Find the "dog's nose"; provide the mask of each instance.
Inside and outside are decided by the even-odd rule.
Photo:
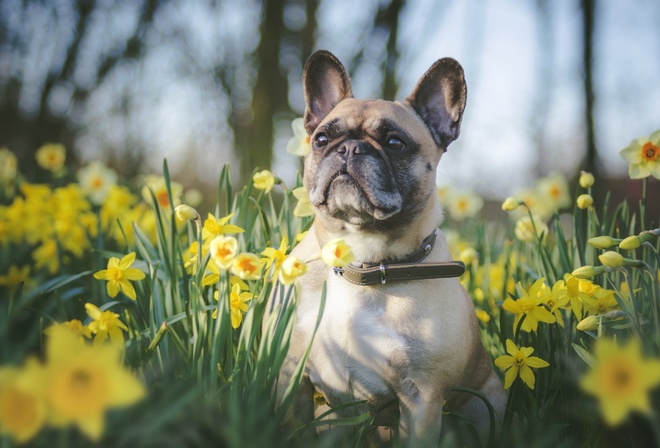
[[[337,149],[337,153],[344,154],[348,157],[355,155],[361,155],[369,153],[370,148],[368,144],[362,141],[358,140],[347,140],[341,145]]]

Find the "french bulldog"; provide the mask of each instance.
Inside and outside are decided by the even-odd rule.
[[[330,415],[348,418],[369,411],[374,417],[374,425],[391,426],[405,446],[437,446],[442,425],[443,403],[474,420],[483,433],[488,434],[489,414],[482,400],[474,395],[450,391],[456,385],[483,393],[501,415],[507,398],[479,336],[478,325],[472,301],[456,277],[432,278],[410,276],[390,282],[384,266],[396,267],[398,262],[423,251],[423,264],[452,261],[446,238],[438,229],[443,217],[436,191],[436,168],[448,145],[458,137],[467,91],[461,64],[450,58],[439,59],[420,79],[411,94],[403,101],[353,99],[349,76],[340,61],[328,51],[317,51],[307,61],[303,76],[305,102],[304,125],[310,139],[310,150],[304,161],[304,183],[316,212],[313,224],[304,239],[292,250],[292,255],[304,260],[317,259],[309,263],[307,273],[298,279],[300,290],[295,331],[279,381],[281,395],[311,340],[318,317],[322,291],[326,287],[325,308],[309,354],[304,377],[296,398],[295,417],[303,422],[346,403],[362,400],[364,404],[340,408]],[[382,281],[366,285],[346,278],[317,258],[323,245],[342,237],[355,255],[352,267],[378,266]],[[321,393],[327,404],[314,408],[313,392]]]

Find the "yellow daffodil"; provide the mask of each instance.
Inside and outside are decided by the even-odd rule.
[[[224,269],[228,269],[238,252],[238,242],[235,237],[220,235],[212,239],[209,248],[211,258],[215,261],[220,268]]]
[[[629,177],[633,179],[640,179],[652,176],[660,180],[660,130],[657,130],[647,138],[639,138],[633,141],[625,148],[620,151],[620,155],[629,163]]]
[[[517,239],[524,242],[531,242],[536,241],[537,237],[543,236],[547,235],[548,231],[547,225],[538,216],[534,215],[533,220],[528,216],[524,216],[518,219],[514,229],[514,233]]]
[[[235,329],[241,325],[244,313],[248,311],[249,305],[246,303],[253,298],[253,294],[248,292],[242,291],[241,283],[234,283],[231,289],[230,296],[230,318],[232,326]],[[218,301],[218,291],[214,291],[214,299]],[[212,315],[215,320],[217,317],[217,310],[215,310]]]
[[[485,310],[477,308],[476,311],[476,315],[479,320],[480,321],[485,324],[489,322],[491,318],[491,316]]]
[[[64,165],[66,157],[66,151],[64,145],[60,144],[45,144],[37,150],[36,154],[35,154],[38,165],[42,168],[49,171],[54,172],[60,171]]]
[[[43,366],[33,359],[29,359],[22,368],[6,367],[0,367],[0,434],[6,434],[10,436],[18,443],[24,443],[31,439],[42,429],[47,419],[47,407],[42,385],[45,379]]]
[[[203,200],[203,196],[202,192],[195,188],[191,188],[186,190],[183,195],[183,201],[187,204],[192,207],[197,207],[201,204]]]
[[[449,200],[448,209],[451,218],[457,221],[461,221],[467,218],[473,217],[480,211],[483,206],[483,199],[476,194],[470,191],[454,191]]]
[[[123,330],[128,331],[128,329],[123,322],[119,319],[119,315],[108,310],[102,311],[97,307],[90,303],[86,303],[85,308],[87,313],[92,320],[88,325],[90,332],[95,334],[94,345],[101,345],[109,338],[112,343],[118,345],[122,345],[124,341]]]
[[[351,249],[342,238],[339,238],[326,243],[321,250],[321,258],[329,267],[344,267],[354,261],[355,257]]]
[[[81,340],[85,338],[91,339],[92,332],[88,326],[84,325],[80,320],[76,319],[72,319],[72,320],[58,324],[52,326],[43,331],[47,335],[51,335],[55,331],[60,331],[54,329],[60,326],[69,330]]]
[[[569,188],[568,184],[564,176],[555,173],[541,179],[537,183],[537,188],[542,202],[547,203],[552,210],[559,209],[569,206],[571,202]]]
[[[228,224],[229,220],[234,216],[234,212],[222,218],[216,219],[210,212],[207,218],[204,222],[202,233],[202,236],[205,242],[207,242],[218,236],[226,234],[242,233],[246,230],[238,226],[232,224]]]
[[[590,279],[599,274],[603,272],[607,268],[604,266],[599,266],[593,267],[595,266],[586,265],[588,266],[583,266],[576,269],[570,274],[581,279]]]
[[[108,262],[107,269],[99,271],[94,274],[94,278],[101,280],[107,280],[107,291],[110,297],[116,297],[120,290],[132,300],[136,300],[136,292],[130,281],[138,281],[145,278],[145,273],[136,268],[131,268],[136,256],[135,252],[132,252],[119,259],[115,257],[111,257]]]
[[[132,405],[144,397],[145,389],[135,376],[122,366],[122,349],[114,344],[98,346],[91,346],[83,343],[71,332],[58,326],[48,338],[46,346],[46,381],[45,386],[49,407],[51,411],[50,423],[56,426],[76,425],[87,437],[97,442],[103,434],[105,423],[104,417],[107,410]]]
[[[13,152],[3,146],[0,150],[0,184],[11,183],[16,179],[17,173],[17,165],[18,167],[17,159]]]
[[[566,292],[567,289],[564,280],[559,280],[554,284],[550,293],[545,296],[544,302],[546,306],[550,308],[550,312],[554,315],[557,323],[562,327],[564,327],[563,315],[561,310],[570,306],[570,297]]]
[[[221,269],[220,267],[212,257],[207,263],[206,268],[210,273],[205,275],[202,280],[202,286],[208,286],[213,285],[220,281],[220,277]]]
[[[291,126],[294,134],[287,144],[287,153],[298,156],[303,157],[309,152],[310,146],[310,139],[304,127],[304,118],[297,118],[292,121]]]
[[[268,272],[271,268],[271,266],[274,266],[273,272],[273,276],[277,276],[277,275],[282,264],[286,257],[286,253],[289,248],[288,244],[288,240],[286,236],[283,236],[280,245],[278,249],[272,247],[268,247],[263,251],[261,253],[264,257],[259,260],[265,268],[265,271]]]
[[[582,290],[580,288],[581,283],[591,283],[590,281],[578,278],[578,277],[571,274],[566,274],[564,277],[564,287],[559,293],[559,300],[566,299],[569,301],[570,307],[574,314],[579,320],[582,317],[583,301],[590,296]]]
[[[201,220],[200,216],[196,209],[188,205],[184,204],[181,204],[175,207],[175,216],[179,221],[184,222],[190,220]]]
[[[581,194],[576,200],[577,207],[581,209],[586,209],[590,208],[593,204],[593,198],[591,195],[587,194]]]
[[[520,206],[521,202],[515,198],[513,197],[507,197],[504,202],[503,202],[501,207],[503,211],[513,211],[517,209]]]
[[[271,171],[267,170],[262,170],[262,171],[255,173],[252,178],[254,187],[257,189],[266,191],[264,192],[269,193],[272,189],[275,183],[275,178]]]
[[[32,252],[32,257],[35,262],[35,268],[38,269],[46,268],[50,275],[54,275],[58,271],[60,266],[58,252],[57,244],[55,240],[50,238],[45,241],[36,249]]]
[[[645,231],[637,235],[629,236],[619,243],[619,248],[626,250],[633,250],[638,248],[647,241],[651,241],[657,237],[657,234],[660,230],[657,229],[652,231]]]
[[[505,381],[504,388],[509,389],[518,376],[529,388],[533,390],[535,386],[535,377],[531,368],[541,368],[548,367],[549,363],[538,357],[529,356],[535,351],[532,347],[522,347],[518,348],[512,340],[507,339],[506,343],[506,347],[508,355],[503,355],[494,360],[495,365],[501,369],[507,369],[505,376]]]
[[[451,186],[447,185],[438,186],[436,191],[438,199],[440,204],[446,207],[449,203],[454,191]]]
[[[637,411],[648,414],[651,410],[649,395],[650,390],[660,385],[660,359],[645,359],[642,354],[641,343],[636,339],[632,339],[626,344],[620,347],[614,340],[604,339],[597,339],[594,348],[595,366],[581,378],[580,384],[583,390],[597,398],[606,423],[611,426],[620,425],[631,411]]]
[[[293,195],[298,201],[294,209],[293,214],[294,216],[299,217],[313,216],[315,212],[308,196],[307,190],[303,186],[292,190]]]
[[[521,330],[528,332],[536,332],[538,327],[539,322],[553,323],[556,322],[555,316],[542,305],[546,297],[540,297],[539,295],[544,285],[544,279],[540,278],[527,291],[520,287],[524,296],[515,300],[508,298],[504,301],[502,308],[515,316],[513,325],[514,333],[517,329],[520,321],[524,316],[524,320],[521,325]]]
[[[293,284],[296,278],[306,273],[307,269],[307,266],[305,262],[293,256],[288,256],[284,261],[279,272],[279,280],[282,284],[287,285]]]
[[[0,276],[0,286],[4,286],[11,290],[15,289],[20,283],[27,283],[30,279],[30,266],[24,266],[19,268],[15,265],[11,265],[7,271],[6,275]]]
[[[252,253],[241,253],[232,260],[230,268],[231,273],[244,280],[256,280],[260,278],[262,268],[258,256]]]
[[[183,258],[185,260],[184,267],[188,268],[192,266],[195,267],[199,258],[199,245],[197,241],[194,241],[185,252]],[[208,248],[202,243],[202,250],[201,259],[204,259],[208,252]]]
[[[625,262],[623,257],[620,253],[613,251],[608,251],[598,256],[599,259],[604,266],[611,267],[619,267],[623,266]]]
[[[619,308],[618,302],[616,300],[613,290],[610,290],[596,286],[594,289],[593,294],[586,296],[583,300],[584,309],[591,314],[604,314],[608,312]]]
[[[117,173],[113,170],[107,167],[103,163],[96,161],[92,161],[85,167],[78,170],[77,175],[79,186],[85,191],[91,202],[97,205],[101,205],[107,197],[112,186],[116,185],[117,181]]]
[[[579,185],[583,188],[588,188],[592,186],[594,184],[595,180],[594,176],[590,173],[582,170],[579,179]]]
[[[473,263],[478,263],[479,259],[479,254],[475,249],[471,247],[467,247],[460,252],[457,258],[461,261],[466,265],[469,265]]]
[[[594,330],[598,327],[600,320],[599,316],[591,315],[583,319],[578,323],[576,328],[581,331],[590,331]]]
[[[164,177],[160,176],[148,175],[145,179],[145,184],[141,191],[142,196],[145,202],[150,205],[153,205],[152,193],[160,207],[166,210],[180,203],[183,190],[182,184],[176,182],[170,181],[171,199],[167,187],[167,183]]]
[[[603,249],[607,249],[617,245],[623,240],[614,238],[607,236],[599,236],[588,239],[587,243],[593,247]]]

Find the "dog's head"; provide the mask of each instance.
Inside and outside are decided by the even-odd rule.
[[[305,67],[303,78],[306,107],[304,118],[305,127],[310,137],[311,149],[306,157],[304,182],[312,203],[317,210],[317,217],[333,227],[347,223],[361,228],[392,229],[404,222],[408,223],[428,205],[435,192],[435,175],[438,162],[449,144],[458,137],[466,99],[466,86],[462,68],[455,60],[447,58],[439,60],[423,75],[410,95],[402,103],[382,100],[359,100],[352,98],[350,81],[347,72],[335,56],[326,51],[318,51],[309,58]]]

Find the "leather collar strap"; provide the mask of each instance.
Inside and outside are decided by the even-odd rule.
[[[379,264],[363,263],[362,267],[347,266],[343,268],[333,268],[335,274],[356,285],[365,285],[384,284],[390,282],[425,279],[460,277],[466,269],[462,261],[426,263],[421,263],[431,251],[435,243],[437,231],[435,231],[425,239],[417,250],[403,259],[389,261],[385,260]]]

